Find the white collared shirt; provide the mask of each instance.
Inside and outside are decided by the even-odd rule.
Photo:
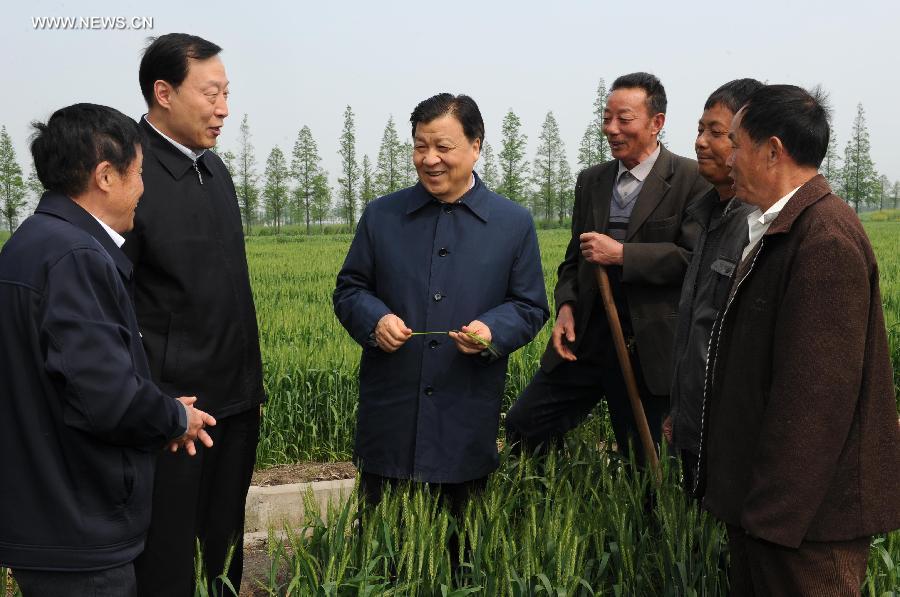
[[[125,241],[125,238],[118,233],[101,220],[92,214],[91,215],[101,226],[107,233],[116,245],[121,248]]]
[[[749,229],[749,243],[745,248],[742,255],[742,261],[749,255],[787,203],[800,187],[798,186],[792,190],[776,202],[764,213],[757,209],[752,212],[747,216],[747,220]]]
[[[174,146],[181,152],[195,162],[205,153],[206,149],[203,149],[199,152],[195,152],[189,148],[179,143],[166,135],[151,123],[145,114],[143,118],[151,127],[155,131]]]

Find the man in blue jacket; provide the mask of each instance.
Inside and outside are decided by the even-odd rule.
[[[355,456],[362,475],[362,491],[370,505],[380,500],[382,486],[403,479],[437,485],[457,513],[471,491],[479,488],[498,465],[497,436],[508,355],[534,338],[549,316],[538,244],[532,218],[526,209],[488,189],[473,171],[484,135],[484,123],[476,103],[469,96],[443,93],[420,102],[411,115],[415,163],[420,183],[372,201],[365,209],[333,294],[335,311],[343,326],[363,348],[360,370],[360,396]],[[466,334],[471,332],[492,345],[490,350]],[[458,332],[413,336],[413,332],[454,331]]]
[[[172,398],[153,385],[130,296],[132,265],[121,251],[122,234],[133,226],[134,209],[141,194],[142,134],[137,124],[114,109],[90,104],[78,104],[56,111],[46,124],[39,124],[31,148],[37,175],[46,190],[34,214],[21,225],[0,252],[0,396],[0,445],[4,480],[0,487],[0,565],[11,567],[24,596],[135,595],[136,587],[132,562],[143,548],[149,522],[155,455],[166,445],[195,453],[194,439],[213,445],[203,426],[216,424],[211,416],[192,407],[195,397]]]

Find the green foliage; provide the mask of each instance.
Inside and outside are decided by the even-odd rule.
[[[265,173],[265,182],[263,194],[267,214],[277,233],[285,217],[288,204],[288,181],[290,174],[284,154],[280,148],[276,146],[271,151],[267,159]]]
[[[542,213],[544,218],[548,220],[552,219],[557,213],[557,202],[561,192],[560,171],[560,164],[566,161],[564,147],[561,139],[557,122],[551,110],[546,115],[539,138],[539,143],[532,170],[536,189],[536,203],[533,209],[534,214]]]
[[[354,116],[351,106],[347,105],[344,114],[344,125],[339,141],[339,148],[338,152],[341,157],[341,175],[338,180],[339,184],[339,193],[340,203],[339,210],[345,222],[349,225],[353,225],[356,220],[356,205],[358,192],[357,185],[360,174],[356,154],[356,138]]]
[[[874,165],[870,155],[870,144],[868,131],[866,126],[864,110],[862,104],[858,104],[851,135],[846,144],[843,165],[843,176],[842,195],[854,208],[856,212],[860,212],[860,207],[874,202],[877,186],[877,176]]]
[[[12,233],[18,225],[19,212],[26,203],[26,184],[22,176],[22,170],[17,161],[11,138],[7,132],[6,127],[2,126],[0,130],[0,220],[6,222],[8,232]]]
[[[393,117],[390,116],[384,130],[376,164],[375,180],[374,184],[376,196],[384,196],[404,187],[405,182],[403,170],[404,164],[404,148],[399,140]],[[411,164],[411,150],[408,157]]]
[[[304,125],[298,134],[292,152],[292,158],[290,176],[297,184],[293,193],[293,207],[296,212],[302,214],[306,227],[306,233],[310,233],[311,221],[316,220],[314,213],[314,202],[317,190],[321,190],[317,185],[321,186],[321,180],[317,181],[317,177],[321,175],[320,158],[317,146],[309,127]],[[327,188],[327,178],[325,182]]]
[[[490,190],[495,191],[499,184],[497,165],[492,146],[486,140],[482,145],[480,154],[481,168],[479,173],[483,183]]]
[[[374,180],[374,174],[371,162],[368,155],[364,155],[362,163],[362,178],[360,192],[360,199],[363,205],[364,206],[377,197]]]
[[[521,133],[521,121],[511,108],[503,119],[501,149],[499,154],[500,174],[500,183],[494,191],[520,204],[526,204],[528,193],[527,185],[528,177],[528,166],[525,155],[526,151],[527,136]]]
[[[235,165],[234,180],[236,191],[246,235],[251,233],[259,200],[258,176],[256,172],[256,159],[247,114],[244,114],[239,130],[239,146]]]
[[[602,132],[602,117],[607,97],[607,90],[605,81],[602,77],[599,81],[595,98],[593,102],[592,118],[585,130],[579,149],[578,160],[579,166],[583,169],[609,160],[610,156],[608,142]]]

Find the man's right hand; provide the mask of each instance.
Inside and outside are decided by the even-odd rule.
[[[383,316],[378,322],[375,329],[375,339],[379,347],[386,352],[391,353],[399,349],[412,335],[412,330],[407,327],[402,319],[390,313]]]
[[[171,452],[177,452],[179,448],[183,446],[189,455],[193,457],[197,453],[194,440],[199,440],[202,444],[208,448],[213,447],[213,440],[203,428],[207,426],[215,426],[216,422],[215,418],[207,413],[193,407],[197,399],[195,396],[184,396],[176,399],[186,406],[188,418],[188,425],[186,433],[179,438],[171,442],[168,447]]]
[[[570,303],[566,303],[561,306],[557,314],[556,321],[552,331],[552,344],[557,353],[566,361],[576,361],[577,357],[575,355],[566,344],[566,341],[570,343],[575,341],[575,328],[574,311]]]

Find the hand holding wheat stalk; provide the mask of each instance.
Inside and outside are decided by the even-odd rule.
[[[460,351],[466,354],[477,354],[483,351],[487,351],[496,356],[500,355],[491,341],[492,337],[490,329],[482,322],[475,320],[466,326],[462,326],[461,330],[439,331],[427,331],[413,332],[411,336],[437,334],[450,336],[455,342]]]

